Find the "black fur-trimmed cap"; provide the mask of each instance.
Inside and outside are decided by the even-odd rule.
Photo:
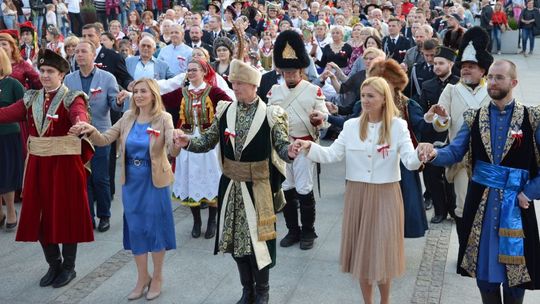
[[[41,49],[38,54],[37,65],[39,69],[42,66],[49,66],[55,68],[62,73],[68,73],[70,68],[69,62],[60,55],[51,50],[47,49]]]
[[[434,57],[437,57],[444,58],[452,62],[454,62],[454,61],[456,57],[456,53],[450,48],[443,46],[438,46],[436,49],[436,51]]]
[[[277,37],[274,45],[273,58],[276,67],[280,69],[303,69],[308,67],[310,63],[310,59],[305,48],[305,46],[300,34],[293,30],[288,30],[280,33]]]
[[[467,30],[463,35],[456,59],[456,65],[457,63],[459,68],[463,62],[473,62],[478,64],[487,73],[491,64],[492,64],[494,60],[487,48],[490,40],[488,33],[483,28],[476,26]]]

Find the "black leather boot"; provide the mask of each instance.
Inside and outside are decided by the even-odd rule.
[[[524,299],[524,296],[520,297],[521,298],[516,298],[511,295],[507,293],[503,292],[503,303],[506,304],[522,304]]]
[[[57,278],[61,271],[61,267],[62,261],[60,253],[59,244],[46,244],[41,243],[42,248],[47,262],[49,264],[49,268],[47,272],[40,280],[39,286],[44,287],[52,285],[55,279]]]
[[[243,287],[242,296],[236,304],[253,304],[255,300],[254,278],[251,267],[249,257],[243,257],[241,258],[234,258],[237,265],[240,277],[240,281]]]
[[[54,281],[53,284],[53,288],[59,288],[65,286],[71,282],[76,276],[75,268],[75,264],[77,249],[77,243],[72,244],[62,244],[62,254],[64,261],[62,265],[62,269],[60,273]]]
[[[288,234],[280,241],[280,247],[289,247],[299,242],[300,240],[300,228],[298,222],[298,203],[297,194],[295,189],[291,189],[284,191],[285,200],[288,201],[283,209],[283,214],[285,219],[286,225],[289,230]]]
[[[191,211],[193,216],[194,222],[191,234],[193,238],[199,238],[201,234],[201,227],[202,223],[201,218],[200,207],[190,207]]]
[[[205,236],[206,239],[210,239],[214,237],[216,233],[216,221],[217,207],[209,207],[208,210],[209,210],[209,214]]]
[[[252,269],[255,273],[255,285],[256,283],[255,292],[255,304],[269,304],[269,268],[268,266],[258,271],[258,267],[255,261],[251,263]]]
[[[495,291],[497,292],[480,292],[483,304],[502,304],[501,300],[501,296],[500,291]]]
[[[311,249],[313,247],[314,241],[318,236],[315,232],[314,225],[316,215],[315,206],[315,201],[313,191],[312,191],[305,195],[298,194],[299,199],[300,203],[300,208],[302,227],[300,242],[300,249],[305,250]]]

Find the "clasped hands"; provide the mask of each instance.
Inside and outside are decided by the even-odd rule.
[[[311,141],[296,139],[294,142],[289,145],[288,150],[288,155],[291,159],[295,159],[303,150],[309,150],[311,146]]]
[[[176,148],[184,148],[188,146],[190,142],[190,136],[186,135],[182,130],[178,129],[174,129],[173,132],[173,142]]]
[[[437,151],[431,143],[419,143],[416,150],[418,155],[418,159],[422,162],[425,163],[430,161],[437,156]]]

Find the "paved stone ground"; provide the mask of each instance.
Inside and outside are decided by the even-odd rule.
[[[136,278],[136,269],[131,253],[122,250],[122,215],[121,198],[117,195],[113,203],[112,229],[106,233],[96,233],[96,242],[80,245],[77,263],[78,278],[68,286],[58,289],[37,287],[39,279],[47,270],[39,244],[14,242],[14,233],[0,232],[0,303],[126,303],[128,294],[134,286]],[[350,276],[340,272],[338,263],[342,215],[344,185],[343,174],[345,165],[341,163],[331,166],[323,166],[322,183],[322,197],[317,199],[317,219],[316,228],[319,235],[314,248],[309,251],[301,251],[298,247],[278,249],[278,264],[271,272],[271,303],[288,303],[293,304],[310,303],[362,303],[358,283]],[[191,238],[190,233],[192,223],[190,211],[174,202],[174,212],[178,249],[167,253],[165,262],[163,294],[155,303],[235,303],[240,296],[241,290],[235,264],[229,256],[212,255],[213,241]],[[438,225],[432,225],[425,238],[405,239],[407,265],[405,275],[393,281],[391,303],[418,303],[469,304],[481,302],[474,280],[460,277],[455,273],[457,254],[457,239],[452,220]],[[507,55],[518,65],[520,85],[515,90],[516,98],[529,105],[540,104],[540,91],[538,71],[540,67],[540,55],[527,58]],[[540,292],[527,292],[525,304],[540,303]],[[281,214],[278,221],[278,234],[281,239],[287,232]]]

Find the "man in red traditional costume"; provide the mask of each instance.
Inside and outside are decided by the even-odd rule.
[[[74,136],[67,135],[69,128],[78,121],[89,121],[86,96],[81,91],[71,91],[62,83],[65,73],[69,71],[69,63],[59,55],[49,50],[41,50],[38,55],[38,66],[43,90],[28,90],[22,99],[8,107],[0,108],[0,123],[10,123],[27,120],[29,127],[28,153],[23,186],[24,203],[22,207],[19,227],[15,241],[31,242],[40,241],[46,260],[50,267],[47,273],[40,281],[40,286],[63,287],[76,277],[74,268],[78,242],[90,242],[94,240],[87,195],[85,165],[93,155],[93,148],[88,142]],[[59,244],[63,244],[61,252]]]

